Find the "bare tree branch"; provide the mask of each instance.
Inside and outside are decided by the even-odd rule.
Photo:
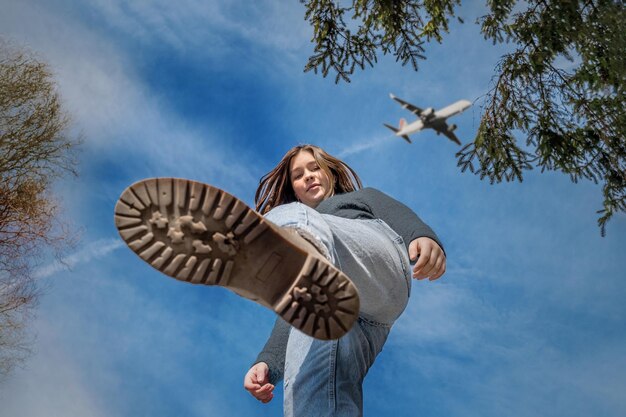
[[[78,142],[67,135],[69,119],[62,109],[61,102],[50,72],[46,64],[38,60],[31,54],[20,50],[0,39],[0,377],[5,376],[28,356],[29,348],[26,325],[37,303],[38,291],[31,269],[33,262],[45,248],[60,249],[69,242],[69,235],[63,230],[56,227],[58,206],[51,193],[51,185],[55,179],[66,173],[75,174],[75,160],[72,152]]]

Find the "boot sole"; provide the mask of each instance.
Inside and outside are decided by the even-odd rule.
[[[176,279],[194,284],[220,285],[271,309],[296,328],[313,337],[324,340],[337,339],[348,331],[358,316],[359,302],[357,289],[347,276],[319,255],[296,243],[285,232],[235,197],[219,188],[186,179],[166,178],[152,178],[138,182],[125,189],[115,207],[115,224],[122,238],[139,257],[161,272]]]

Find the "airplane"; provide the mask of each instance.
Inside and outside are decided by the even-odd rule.
[[[458,127],[455,124],[449,125],[445,122],[447,118],[460,113],[471,106],[471,102],[467,100],[460,100],[442,109],[436,111],[431,107],[422,109],[407,102],[390,93],[390,98],[401,104],[403,108],[409,110],[419,119],[407,125],[406,119],[400,119],[399,127],[396,128],[388,124],[383,124],[388,128],[395,132],[396,136],[403,137],[408,143],[412,143],[408,135],[419,131],[426,128],[431,128],[435,130],[437,135],[443,134],[451,140],[461,146],[461,142],[453,132]]]

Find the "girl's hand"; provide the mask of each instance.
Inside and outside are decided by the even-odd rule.
[[[267,403],[272,400],[274,396],[273,391],[275,387],[269,383],[269,366],[264,362],[259,362],[251,367],[244,378],[244,388],[250,392],[250,394],[263,403]]]
[[[429,278],[431,281],[439,278],[445,273],[446,267],[446,257],[441,247],[433,240],[427,237],[420,237],[409,243],[409,259],[414,262],[417,261],[413,268],[413,278],[420,279]]]

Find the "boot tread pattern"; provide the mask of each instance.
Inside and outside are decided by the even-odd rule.
[[[225,286],[246,297],[257,301],[261,300],[295,327],[310,335],[320,339],[336,339],[348,331],[358,316],[359,302],[357,290],[349,279],[340,271],[331,266],[327,262],[283,238],[277,240],[284,242],[275,249],[264,246],[268,242],[274,242],[272,234],[263,236],[268,230],[277,234],[276,228],[271,228],[262,216],[233,196],[215,187],[189,180],[170,178],[154,178],[136,182],[123,192],[115,208],[115,224],[122,238],[139,257],[156,269],[176,279],[196,284]],[[251,258],[257,259],[261,253],[267,253],[265,260],[260,258],[255,270],[248,269]],[[254,250],[248,248],[262,235]],[[281,284],[276,281],[277,277],[286,279]],[[235,265],[243,265],[234,273]],[[292,250],[299,254],[294,258]]]
[[[137,182],[123,192],[115,208],[115,223],[121,236],[131,249],[147,262],[160,271],[177,279],[198,284],[226,285],[233,266],[232,257],[237,254],[241,243],[249,244],[268,227],[251,209],[231,195],[221,190],[193,181],[170,178],[156,178]]]
[[[276,312],[295,327],[319,339],[337,339],[350,329],[359,312],[359,300],[357,290],[350,280],[341,272],[337,270],[330,270],[327,265],[318,258],[310,257],[305,264],[302,274],[292,289],[275,308]]]

